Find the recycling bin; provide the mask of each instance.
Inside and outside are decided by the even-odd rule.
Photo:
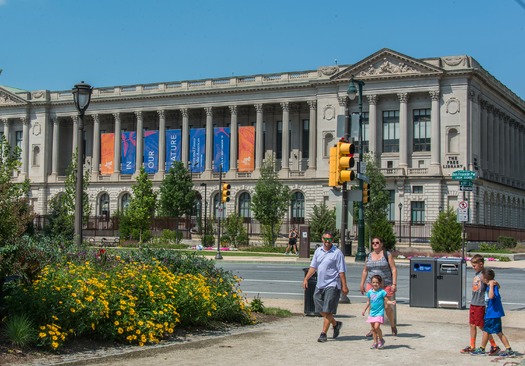
[[[428,257],[415,257],[410,260],[409,303],[410,307],[420,307],[435,308],[437,303],[436,300],[436,259]]]
[[[314,293],[316,288],[317,280],[317,273],[314,273],[308,280],[308,286],[304,292],[304,314],[307,316],[321,316],[320,313],[315,313]],[[310,268],[303,268],[305,278]]]
[[[437,258],[436,291],[437,307],[442,308],[466,309],[466,261],[462,258]]]

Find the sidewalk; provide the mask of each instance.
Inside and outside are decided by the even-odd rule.
[[[325,343],[317,343],[323,318],[303,316],[303,300],[266,299],[262,297],[265,307],[276,307],[290,310],[295,316],[272,322],[258,325],[202,334],[191,334],[179,340],[148,347],[122,347],[67,356],[58,356],[52,360],[41,361],[31,365],[80,365],[125,366],[209,365],[224,366],[237,365],[290,365],[305,366],[325,364],[330,366],[356,364],[360,366],[369,365],[502,365],[525,365],[525,311],[508,311],[503,320],[504,331],[518,356],[512,359],[504,359],[496,357],[463,355],[458,352],[469,343],[468,310],[425,308],[416,308],[403,304],[397,306],[399,336],[390,336],[390,327],[386,323],[382,328],[385,335],[386,344],[383,350],[369,350],[371,341],[364,336],[370,328],[361,314],[364,303],[340,304],[336,318],[344,323],[341,334],[337,340],[330,339]],[[234,260],[260,262],[299,262],[309,263],[309,259],[286,256],[256,257],[225,257],[224,261]],[[495,262],[493,264],[525,268],[525,261],[510,262]],[[409,265],[407,261],[397,261],[399,265]],[[354,257],[349,257],[346,263],[354,263]],[[479,332],[477,346],[482,339]],[[498,345],[502,347],[501,342],[496,338]]]

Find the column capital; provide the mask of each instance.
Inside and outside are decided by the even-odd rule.
[[[374,94],[372,95],[368,95],[366,96],[368,100],[369,105],[377,105],[377,102],[379,98],[378,95]]]
[[[263,104],[254,104],[254,106],[256,110],[257,113],[262,113],[263,111]],[[283,103],[281,103],[281,106],[283,106]]]
[[[310,111],[311,110],[315,110],[317,107],[317,100],[308,100],[307,102],[309,106]]]
[[[228,107],[230,111],[231,115],[237,115],[237,105],[232,105],[228,106]]]
[[[180,110],[183,118],[188,118],[189,115],[188,108],[181,108]]]
[[[22,117],[20,117],[21,120],[23,125],[28,125],[30,120],[30,118],[26,116]]]
[[[439,101],[440,99],[440,91],[438,90],[431,90],[433,91],[429,91],[430,96],[432,101]]]
[[[138,120],[142,120],[143,118],[143,112],[141,111],[135,111],[134,113],[137,119]]]
[[[346,107],[349,99],[348,100],[348,96],[344,95],[346,96],[338,96],[338,102],[340,107]]]
[[[73,123],[78,124],[79,120],[79,116],[77,115],[75,115],[71,117],[73,121]]]
[[[476,95],[477,95],[476,91],[472,88],[470,87],[468,90],[468,99],[469,99],[475,102],[476,100]]]
[[[213,116],[213,107],[209,106],[208,107],[204,107],[205,112],[207,117],[209,117]]]
[[[93,119],[94,123],[100,123],[100,116],[97,112],[97,114],[93,114],[91,115]]]
[[[398,93],[397,95],[399,99],[400,103],[407,103],[408,101],[408,93]]]
[[[2,118],[1,120],[3,124],[7,126],[9,123],[9,119],[7,118]]]
[[[280,104],[283,111],[289,111],[290,107],[290,103],[288,102],[281,102]]]
[[[163,110],[157,110],[157,113],[160,119],[165,118],[165,110],[161,109]]]
[[[120,116],[121,116],[120,112],[115,112],[117,113],[113,113],[113,116],[116,121],[118,121],[116,120],[120,121]]]

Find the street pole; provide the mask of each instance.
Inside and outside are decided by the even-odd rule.
[[[76,186],[75,209],[75,237],[77,246],[81,246],[83,239],[82,227],[83,217],[83,161],[84,139],[83,133],[84,131],[84,114],[82,111],[79,115],[78,128],[76,132],[77,134],[77,167]]]
[[[215,259],[223,259],[223,258],[220,251],[221,233],[221,218],[224,208],[224,204],[222,203],[222,199],[219,199],[219,203],[218,228],[218,232],[217,249],[217,253],[215,257]],[[220,164],[219,167],[219,189],[222,190],[222,164]]]
[[[355,261],[360,261],[362,262],[366,260],[366,255],[364,243],[365,228],[364,219],[364,205],[362,199],[359,203],[358,230],[358,246]],[[362,134],[363,130],[362,109],[363,109],[362,102],[362,91],[364,82],[360,80],[355,80],[358,85],[358,95],[359,117],[359,134],[358,139],[359,148],[358,171],[359,174],[364,174],[362,173],[363,155],[363,143]],[[363,192],[363,180],[359,178],[359,189]]]

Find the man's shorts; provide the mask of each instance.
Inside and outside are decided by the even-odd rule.
[[[483,331],[488,333],[489,334],[497,334],[502,333],[502,325],[501,318],[488,318],[484,320],[484,324]]]
[[[482,306],[470,305],[469,314],[469,324],[474,325],[479,327],[483,327],[484,325],[485,306]]]
[[[315,312],[320,313],[329,313],[336,314],[337,309],[340,297],[341,290],[334,287],[329,287],[322,289],[316,288],[313,296],[315,307]]]

